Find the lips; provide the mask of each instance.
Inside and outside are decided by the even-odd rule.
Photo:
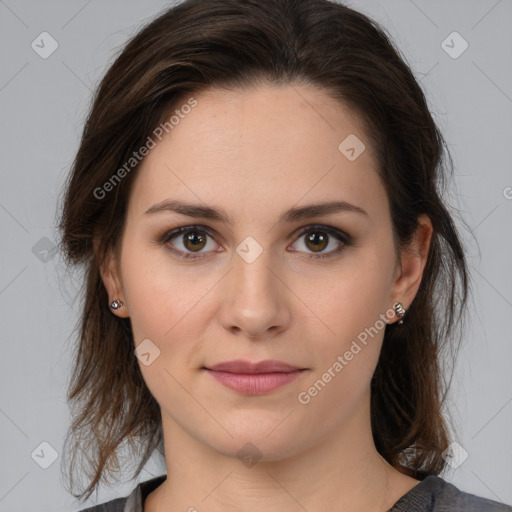
[[[249,361],[238,360],[234,360],[203,368],[207,374],[209,374],[217,381],[225,386],[242,394],[249,395],[259,395],[271,392],[291,382],[300,376],[306,369],[297,367],[281,361],[270,360],[253,363]]]
[[[206,367],[207,370],[241,374],[256,374],[279,373],[288,373],[303,369],[299,367],[291,365],[285,362],[276,360],[267,360],[253,363],[253,362],[241,360],[235,360],[224,362],[212,366]]]

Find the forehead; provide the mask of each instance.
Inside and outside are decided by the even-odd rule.
[[[261,213],[261,205],[293,205],[303,200],[307,203],[323,200],[349,200],[363,207],[384,193],[377,175],[372,145],[358,116],[324,90],[308,85],[269,85],[235,90],[209,89],[184,97],[173,108],[168,117],[174,116],[172,125],[141,163],[133,186],[130,208],[142,212],[156,202],[169,198],[185,199],[221,206],[228,203],[235,208],[246,210],[254,206],[256,213]],[[183,108],[188,104],[194,104],[192,108]]]

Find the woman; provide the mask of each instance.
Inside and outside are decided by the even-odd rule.
[[[443,351],[456,348],[469,288],[465,257],[454,223],[440,196],[445,170],[445,143],[430,114],[421,88],[383,30],[359,12],[326,0],[188,0],[164,12],[129,42],[100,83],[66,189],[61,219],[62,247],[69,264],[84,264],[86,284],[77,355],[68,397],[75,410],[68,440],[72,487],[76,470],[86,474],[89,486],[75,497],[89,497],[100,481],[120,468],[120,452],[126,442],[138,460],[137,476],[156,448],[164,455],[168,473],[140,484],[127,496],[90,509],[159,512],[170,510],[371,511],[512,510],[508,506],[460,491],[439,476],[454,449],[442,411],[444,396]]]

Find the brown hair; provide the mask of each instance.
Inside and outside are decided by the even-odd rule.
[[[163,454],[160,407],[144,383],[134,352],[134,342],[129,319],[118,318],[109,311],[107,294],[100,275],[101,258],[109,247],[118,250],[130,189],[138,166],[111,185],[108,198],[97,192],[146,140],[183,96],[210,87],[237,88],[264,81],[283,84],[304,83],[318,86],[353,109],[363,119],[378,159],[380,176],[388,194],[396,247],[404,250],[410,242],[420,214],[426,213],[434,226],[431,245],[420,288],[406,315],[404,326],[387,325],[381,354],[372,382],[371,421],[376,449],[391,465],[406,474],[421,479],[429,473],[439,474],[446,466],[441,453],[448,445],[448,426],[442,411],[448,387],[442,365],[446,348],[454,358],[462,337],[455,334],[461,328],[468,294],[468,273],[463,249],[453,221],[441,197],[446,185],[446,174],[454,169],[446,144],[429,111],[423,91],[384,29],[362,14],[343,5],[326,0],[188,0],[166,10],[132,38],[117,57],[97,89],[65,191],[60,222],[61,246],[67,266],[81,265],[85,272],[82,313],[78,326],[79,334],[68,398],[73,410],[73,421],[65,441],[64,457],[71,456],[69,478],[73,490],[75,469],[86,474],[89,483],[84,492],[73,496],[88,498],[103,477],[120,469],[119,452],[126,442],[139,463],[133,477],[138,475],[156,448]],[[93,248],[95,237],[99,243],[97,255]]]

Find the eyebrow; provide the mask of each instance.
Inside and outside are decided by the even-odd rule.
[[[195,218],[209,219],[215,221],[224,222],[222,223],[230,225],[230,218],[225,212],[205,205],[187,203],[177,200],[172,200],[168,199],[154,205],[147,210],[144,214],[151,214],[163,212],[176,212],[180,214]],[[312,204],[305,206],[292,208],[282,214],[279,219],[279,222],[286,222],[290,223],[317,216],[340,212],[346,212],[357,213],[369,217],[368,213],[362,208],[344,201],[332,201],[322,203]]]

